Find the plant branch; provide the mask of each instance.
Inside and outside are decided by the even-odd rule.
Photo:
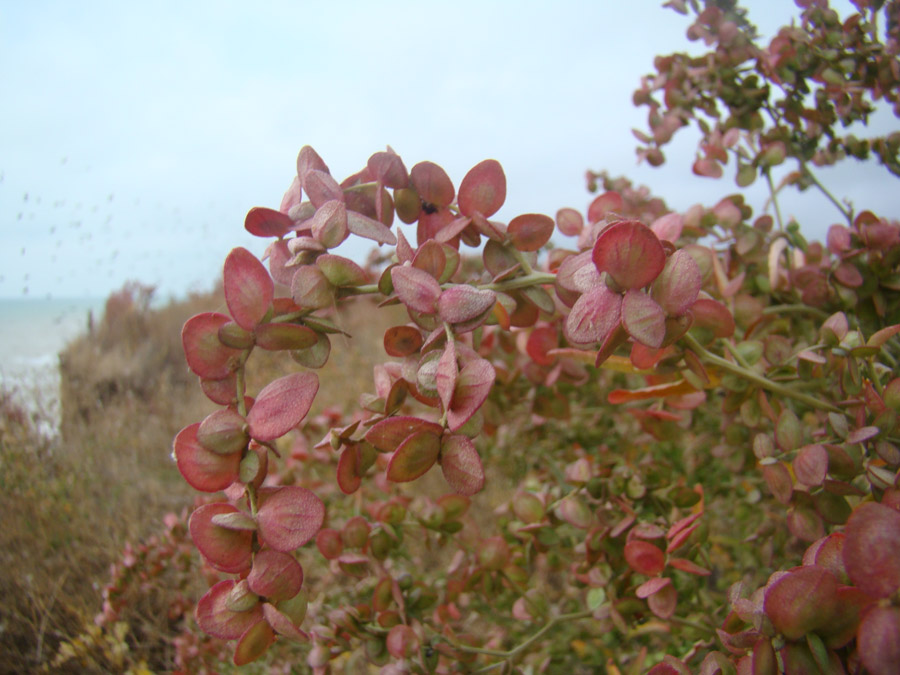
[[[683,338],[689,347],[704,361],[717,366],[723,370],[749,381],[764,389],[776,394],[794,399],[814,408],[834,413],[845,414],[842,410],[833,405],[813,396],[799,392],[780,384],[776,383],[761,375],[710,352],[697,341],[693,336],[686,334]]]
[[[849,225],[852,225],[853,220],[853,216],[852,212],[846,209],[816,177],[808,167],[806,163],[801,161],[800,163],[801,171],[805,177],[809,179],[816,188],[820,190],[823,194],[840,212]]]

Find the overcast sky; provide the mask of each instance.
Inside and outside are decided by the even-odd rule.
[[[0,297],[102,297],[131,279],[158,286],[161,298],[211,288],[229,249],[241,244],[261,255],[266,242],[244,234],[243,215],[253,205],[276,207],[293,176],[298,149],[308,143],[321,154],[339,180],[361,168],[370,154],[390,144],[409,167],[425,159],[442,165],[457,185],[469,167],[486,158],[497,158],[505,168],[509,187],[507,204],[497,217],[505,221],[524,211],[553,214],[561,206],[587,207],[584,170],[604,168],[646,184],[678,210],[700,201],[709,204],[736,189],[730,177],[716,182],[688,175],[698,137],[687,131],[668,153],[670,167],[660,171],[636,165],[632,127],[645,128],[646,109],[634,109],[630,97],[657,54],[699,49],[683,38],[689,21],[653,0],[604,0],[404,2],[211,1],[167,2],[0,0]],[[856,166],[830,177],[837,192],[897,217],[892,180]],[[767,36],[799,10],[788,0],[749,0],[752,19]],[[820,236],[837,215],[817,199],[787,203],[786,207],[812,236]],[[886,114],[879,123],[896,129],[896,120]]]

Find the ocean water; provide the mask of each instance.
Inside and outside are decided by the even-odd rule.
[[[31,415],[42,434],[56,435],[60,415],[58,355],[70,341],[87,330],[89,317],[99,320],[106,300],[95,298],[56,298],[34,299],[16,298],[12,299],[0,299],[0,389],[10,394],[15,402],[25,408]]]

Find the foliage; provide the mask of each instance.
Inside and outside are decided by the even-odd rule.
[[[229,253],[222,273],[226,312],[203,312],[186,321],[181,336],[188,365],[219,409],[177,433],[173,455],[188,484],[215,497],[193,510],[188,531],[207,564],[221,573],[197,605],[196,622],[211,636],[236,642],[232,659],[237,666],[263,659],[271,647],[297,642],[314,673],[366,663],[386,673],[513,672],[713,673],[892,672],[900,658],[900,511],[898,425],[900,410],[900,224],[838,202],[816,178],[810,166],[873,153],[896,174],[897,135],[861,141],[836,129],[865,119],[880,98],[896,105],[898,2],[856,3],[860,12],[841,22],[823,1],[806,0],[800,25],[787,28],[762,48],[744,14],[729,3],[668,3],[698,14],[688,33],[712,48],[705,56],[664,56],[635,98],[652,109],[642,156],[658,165],[663,144],[683,125],[695,121],[704,135],[694,173],[715,178],[734,156],[739,187],[762,175],[768,180],[775,217],[755,214],[740,194],[678,214],[627,181],[591,173],[590,183],[604,189],[586,213],[522,214],[505,223],[491,220],[506,200],[506,176],[496,160],[479,162],[456,187],[439,165],[422,161],[409,170],[391,149],[373,154],[362,170],[339,183],[312,147],[300,150],[295,178],[278,209],[251,208],[244,227],[270,242],[263,263],[243,247]],[[387,361],[374,367],[374,382],[352,414],[310,414],[333,343],[348,333],[335,309],[373,313],[378,308],[401,306],[407,315],[383,333]],[[817,188],[845,221],[830,228],[825,246],[807,241],[777,213],[778,191],[788,185]],[[255,354],[287,351],[299,367],[252,386]],[[333,251],[352,235],[392,248],[363,266]],[[770,168],[789,159],[799,167],[776,187]],[[460,254],[462,245],[480,249],[479,259]]]

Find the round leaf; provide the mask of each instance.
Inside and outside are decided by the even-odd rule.
[[[625,558],[627,563],[634,571],[647,576],[654,576],[659,574],[663,571],[665,564],[665,557],[663,552],[657,547],[649,542],[637,539],[634,539],[626,543],[624,551]]]
[[[514,247],[520,251],[537,251],[548,242],[554,231],[555,223],[550,217],[542,214],[525,214],[515,217],[509,224],[507,231]]]
[[[209,380],[222,380],[229,377],[236,367],[242,350],[230,348],[222,344],[218,337],[219,329],[230,322],[229,316],[218,313],[202,313],[189,318],[182,329],[182,343],[188,366],[196,375]]]
[[[627,332],[636,340],[648,347],[656,349],[662,345],[666,332],[665,313],[655,300],[645,293],[635,288],[627,291],[622,302],[621,313],[622,323]]]
[[[260,494],[262,498],[258,513],[259,534],[264,543],[276,551],[289,552],[301,547],[314,537],[324,523],[325,509],[323,502],[312,491],[296,486],[288,486],[261,490]]]
[[[234,580],[225,580],[213,585],[198,602],[196,610],[196,619],[201,629],[205,632],[214,637],[226,640],[238,638],[252,626],[263,620],[263,611],[261,605],[257,603],[251,610],[238,612],[228,609],[227,604],[230,594],[236,583]]]
[[[440,449],[440,437],[425,430],[414,434],[405,439],[393,454],[388,464],[386,477],[393,482],[408,482],[421,476],[431,468],[437,459]]]
[[[274,283],[264,265],[249,251],[240,247],[232,250],[225,260],[223,277],[225,298],[229,311],[237,324],[247,330],[253,330],[270,309],[274,296]]]
[[[247,578],[250,589],[257,595],[275,602],[292,598],[300,591],[304,577],[301,565],[293,556],[287,553],[273,550],[265,549],[255,555],[250,573]]]
[[[816,566],[805,566],[792,569],[775,580],[766,587],[764,603],[764,610],[777,631],[783,634],[788,640],[797,640],[806,634],[828,624],[838,607],[838,583],[836,577],[829,571]]]
[[[665,252],[657,236],[645,225],[639,221],[619,221],[601,232],[593,248],[592,259],[598,271],[607,272],[618,285],[625,289],[642,288],[653,282],[664,268],[666,260]]]
[[[261,237],[282,237],[296,227],[293,220],[285,213],[264,207],[254,207],[249,210],[245,218],[245,229],[253,235]]]
[[[843,550],[844,564],[852,583],[871,596],[877,598],[889,597],[900,588],[900,512],[882,504],[868,502],[859,506],[850,517],[845,528],[845,538]]]
[[[199,507],[192,514],[189,520],[189,529],[192,540],[201,553],[213,567],[227,573],[239,573],[249,570],[252,552],[251,547],[253,532],[248,530],[233,530],[215,525],[211,520],[217,515],[239,512],[237,508],[226,502],[218,502]]]
[[[200,444],[196,434],[201,424],[195,423],[181,430],[174,439],[173,451],[178,469],[187,482],[195,489],[204,492],[216,492],[224,489],[237,480],[241,456],[239,452],[226,455],[218,454],[207,449]]]
[[[590,289],[578,298],[566,320],[566,337],[574,344],[586,345],[604,341],[620,323],[622,298],[604,285]]]
[[[463,179],[459,187],[458,204],[461,213],[467,216],[471,216],[478,212],[487,219],[498,211],[505,201],[506,195],[506,178],[500,163],[492,159],[483,161],[471,169]]]
[[[318,390],[318,377],[312,373],[296,373],[278,379],[272,382],[261,391],[247,416],[250,434],[256,441],[267,442],[279,438],[298,425],[306,416]]]
[[[479,492],[483,487],[485,478],[481,460],[472,442],[468,437],[460,435],[454,435],[445,439],[441,446],[441,468],[445,479],[452,489],[460,495],[471,496]]]

